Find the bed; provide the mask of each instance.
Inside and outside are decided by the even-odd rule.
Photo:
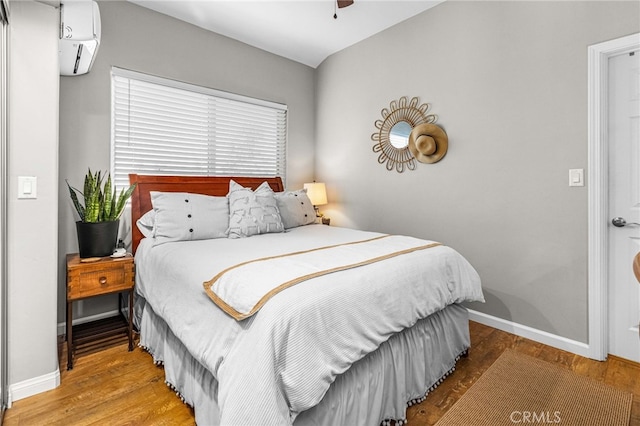
[[[395,420],[397,425],[405,422],[407,406],[419,402],[455,368],[455,362],[469,349],[468,314],[461,302],[483,300],[479,277],[471,265],[455,250],[436,242],[316,224],[301,213],[312,209],[303,191],[285,191],[280,178],[147,176],[131,174],[130,182],[137,185],[132,197],[132,249],[135,253],[136,273],[135,323],[140,332],[140,344],[165,370],[166,383],[194,410],[196,423],[202,425],[290,425],[379,424]],[[192,239],[194,229],[185,230],[182,237],[162,240],[162,222],[179,210],[181,216],[186,205],[194,209],[205,195],[207,203],[229,201],[230,224],[224,235]],[[261,200],[266,213],[271,191],[277,199],[282,224],[241,238],[233,238],[236,202],[244,193]],[[257,294],[239,293],[249,284],[259,281],[271,286]],[[185,198],[173,211],[161,203],[162,197]],[[310,268],[315,272],[282,277],[297,268]]]

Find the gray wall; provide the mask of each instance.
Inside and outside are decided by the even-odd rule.
[[[78,251],[73,212],[64,180],[68,179],[73,184],[80,185],[88,167],[97,170],[109,170],[110,163],[110,68],[114,66],[152,74],[226,91],[282,103],[288,105],[288,131],[287,184],[289,188],[301,188],[303,183],[313,179],[314,108],[314,69],[124,1],[100,1],[102,40],[94,66],[87,75],[72,77],[60,77],[60,149],[59,270],[58,299],[64,299],[64,254]],[[76,317],[84,317],[116,309],[116,298],[108,296],[76,303]],[[64,303],[58,302],[58,322],[64,322]]]
[[[52,381],[46,385],[55,386],[58,368],[56,325],[57,269],[58,149],[58,91],[59,73],[57,52],[59,28],[58,11],[53,7],[31,1],[10,2],[9,117],[9,132],[8,233],[7,238],[8,268],[8,382],[10,386],[37,377],[48,376]],[[17,176],[38,176],[37,199],[17,199]]]
[[[487,303],[471,305],[472,309],[582,342],[587,342],[587,187],[568,187],[568,169],[587,167],[587,46],[640,31],[640,2],[471,2],[449,1],[328,58],[317,69],[316,178],[327,182],[330,201],[335,203],[324,209],[333,224],[415,236],[441,241],[459,250],[476,267],[482,279]],[[431,104],[449,138],[449,151],[442,161],[433,165],[419,164],[416,171],[397,174],[378,164],[370,137],[382,108],[405,94]]]

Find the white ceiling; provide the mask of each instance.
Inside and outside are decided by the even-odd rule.
[[[337,10],[338,19],[333,19],[335,2],[331,0],[187,0],[127,0],[139,5],[193,24],[206,29],[315,68],[330,55],[426,10],[445,0],[428,1],[424,0],[356,0],[351,6]]]

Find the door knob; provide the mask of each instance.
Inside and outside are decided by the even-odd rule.
[[[627,225],[640,225],[639,223],[632,222],[628,223],[627,223],[625,219],[621,217],[616,217],[612,219],[612,224],[617,227],[623,227]]]

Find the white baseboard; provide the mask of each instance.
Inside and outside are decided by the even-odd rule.
[[[470,320],[522,337],[585,357],[590,357],[590,349],[588,344],[580,342],[563,337],[527,326],[509,321],[480,312],[468,309]]]
[[[77,325],[89,322],[116,316],[119,314],[117,309],[112,311],[110,311],[73,320],[73,325]],[[57,324],[57,335],[66,335],[66,321]]]
[[[20,382],[9,385],[7,407],[10,408],[13,401],[15,401],[35,395],[39,393],[54,389],[60,385],[60,372],[58,368],[54,372],[41,376],[33,378]]]

